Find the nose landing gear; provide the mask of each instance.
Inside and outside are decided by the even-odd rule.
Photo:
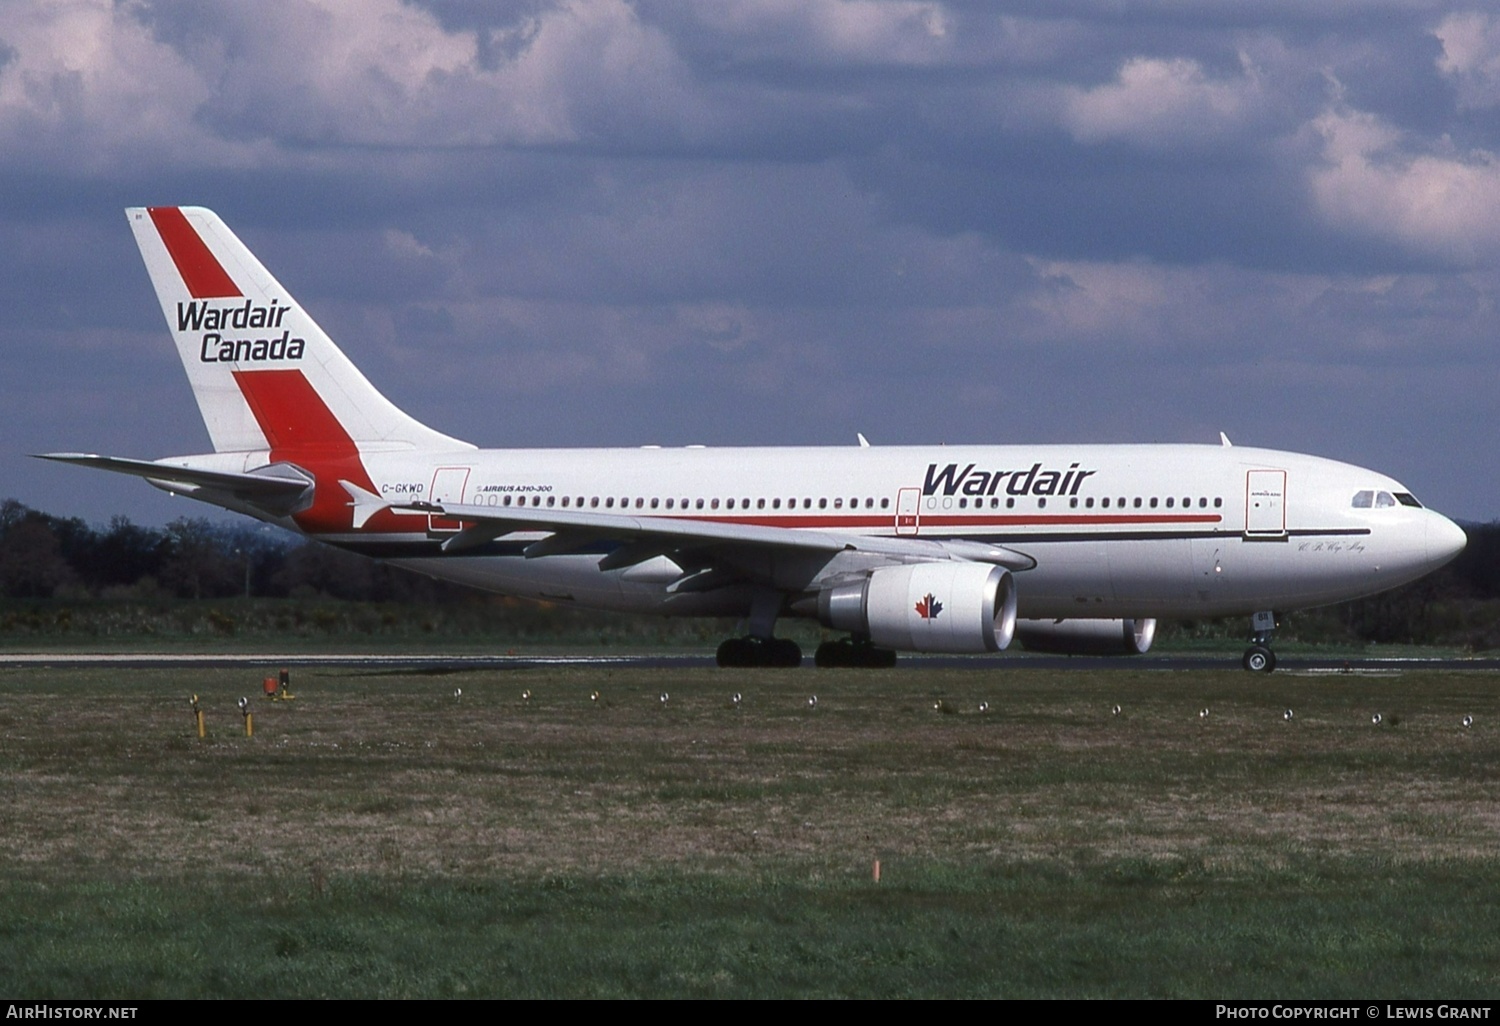
[[[1270,646],[1276,625],[1274,612],[1266,611],[1252,614],[1252,633],[1250,639],[1250,646],[1243,655],[1242,666],[1246,671],[1269,673],[1276,669],[1276,655]]]

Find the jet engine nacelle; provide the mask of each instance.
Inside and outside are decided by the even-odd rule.
[[[1100,619],[1022,620],[1017,623],[1016,636],[1023,648],[1029,651],[1059,654],[1115,655],[1143,654],[1149,650],[1154,640],[1157,621],[1153,618],[1136,619]]]
[[[962,562],[938,562],[877,568],[867,578],[826,588],[818,596],[819,619],[828,627],[867,636],[874,645],[898,650],[949,653],[981,653],[1002,651],[1011,642],[1016,626],[1016,595],[1013,577],[1007,569],[987,564]]]

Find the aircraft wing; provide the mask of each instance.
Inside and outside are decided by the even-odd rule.
[[[228,492],[246,499],[294,500],[308,490],[313,482],[290,467],[274,466],[250,473],[201,469],[143,460],[78,453],[37,454],[37,458],[106,470],[145,478],[152,482],[181,486],[186,489],[207,488]]]
[[[457,552],[481,545],[511,532],[552,531],[552,536],[531,544],[523,553],[529,558],[562,553],[585,547],[592,542],[605,539],[636,543],[603,559],[600,569],[615,569],[671,551],[712,549],[717,547],[762,548],[825,553],[858,552],[916,562],[955,560],[989,563],[1020,571],[1035,567],[1034,558],[1012,549],[975,541],[886,537],[683,518],[621,515],[527,507],[512,509],[454,503],[410,503],[394,508],[445,517],[467,525],[444,543],[444,551]]]

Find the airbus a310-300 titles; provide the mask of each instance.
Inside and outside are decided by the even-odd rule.
[[[811,617],[848,638],[819,646],[817,665],[890,665],[897,651],[990,654],[1018,639],[1028,648],[1067,653],[1145,652],[1160,617],[1251,616],[1247,669],[1271,670],[1274,613],[1361,597],[1411,581],[1450,560],[1465,545],[1464,533],[1394,480],[1370,470],[1302,454],[1221,445],[891,446],[763,448],[481,449],[423,425],[387,401],[214,213],[194,207],[133,208],[126,212],[212,441],[213,452],[149,461],[70,452],[46,458],[141,476],[152,484],[439,578],[542,601],[644,613],[744,618],[749,635],[723,642],[718,659],[724,665],[797,665],[802,652],[773,631],[782,616]]]

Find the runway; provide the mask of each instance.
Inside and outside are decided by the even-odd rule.
[[[111,667],[125,668],[342,667],[444,673],[578,666],[607,668],[698,669],[715,667],[714,656],[704,653],[575,654],[371,653],[192,653],[170,652],[134,653],[0,653],[0,668],[66,668]],[[1065,669],[1197,671],[1241,669],[1237,652],[1105,657],[1036,656],[1024,654],[970,657],[902,655],[894,672],[919,672],[931,669],[988,671]],[[1500,671],[1500,656],[1468,657],[1349,657],[1278,654],[1278,673],[1329,674],[1443,670]],[[815,670],[810,656],[801,663],[804,670]]]

